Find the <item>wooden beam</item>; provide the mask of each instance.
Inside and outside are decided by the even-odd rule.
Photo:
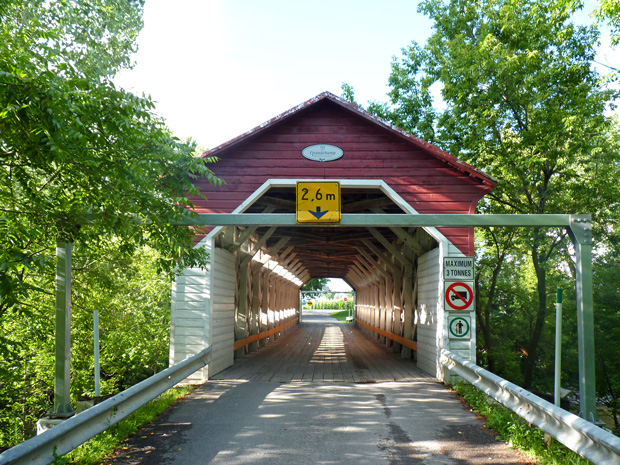
[[[268,254],[272,257],[274,257],[283,246],[289,242],[290,238],[291,237],[284,236],[273,246],[268,249]]]
[[[357,262],[354,262],[354,266],[359,270],[360,274],[366,278],[366,282],[368,286],[369,285],[374,282],[377,278],[375,276],[372,272],[372,270],[369,270],[365,265],[365,264],[359,261],[355,261]]]
[[[249,263],[262,247],[275,231],[277,227],[270,227],[266,232],[259,240],[252,250],[241,262],[241,266],[245,266]]]
[[[389,261],[386,257],[382,255],[376,246],[369,241],[363,241],[366,246],[377,255],[380,261],[375,263],[379,264],[383,264],[389,268],[392,273],[397,273],[401,270]],[[368,253],[368,252],[361,248],[357,248],[358,251],[366,256],[370,259],[372,259]]]
[[[379,197],[381,198],[366,199],[346,204],[341,207],[343,213],[350,213],[358,210],[358,211],[377,207],[390,206],[395,205],[393,200],[388,197]]]
[[[281,207],[289,209],[294,213],[296,209],[296,202],[294,201],[264,195],[257,200],[258,202],[277,207]]]
[[[403,309],[404,313],[403,330],[403,335],[405,339],[411,340],[413,336],[412,323],[413,325],[413,314],[415,301],[414,296],[413,276],[414,272],[412,263],[405,266],[405,273],[403,289],[404,295],[404,302]],[[411,348],[405,345],[401,353],[402,358],[412,358]],[[413,259],[412,255],[412,251],[408,251],[408,258]]]
[[[394,274],[394,286],[393,290],[394,300],[394,323],[393,332],[397,335],[402,335],[402,325],[401,321],[403,309],[403,298],[402,294],[403,280],[403,276],[401,272],[399,272]],[[395,340],[393,347],[393,351],[397,353],[401,351],[401,346],[399,342]]]
[[[387,239],[375,228],[368,227],[368,230],[390,253],[404,265],[410,265],[411,263],[407,258],[403,256],[399,250]]]
[[[377,270],[385,277],[389,277],[391,275],[385,270],[384,270],[381,263],[373,259],[367,251],[361,248],[358,248],[358,250],[362,256],[366,259],[368,263],[374,267]]]
[[[404,241],[406,245],[412,249],[417,255],[421,255],[425,253],[425,250],[417,240],[401,227],[390,227],[391,230],[400,238]],[[372,208],[373,213],[381,214],[385,213],[383,209],[379,208]]]
[[[268,338],[283,330],[289,326],[297,322],[297,318],[292,320],[277,327],[261,333],[252,335],[241,340],[236,341],[234,344],[234,350],[238,350],[251,343],[263,339]]]
[[[305,270],[298,278],[303,284],[304,285],[308,282],[311,276],[310,272],[307,270]]]
[[[251,236],[258,228],[258,226],[253,226],[245,229],[233,244],[227,247],[226,250],[232,253],[239,249]],[[263,213],[270,213],[276,209],[272,207],[268,207],[263,210]]]
[[[248,268],[246,263],[245,268],[239,265],[237,269],[238,281],[237,306],[237,311],[235,325],[235,332],[236,340],[240,340],[247,336],[246,332],[248,303],[247,301],[248,281]],[[238,358],[243,356],[245,351],[244,349],[235,350],[235,356]]]
[[[289,246],[278,256],[276,260],[280,262],[282,262],[285,258],[295,247],[293,246]]]
[[[261,271],[264,265],[258,261],[251,266],[252,284],[252,291],[250,307],[250,334],[255,335],[260,332],[260,299],[261,285],[260,287]],[[249,351],[256,351],[258,348],[258,342],[254,341],[249,346]]]
[[[411,350],[417,350],[417,342],[405,338],[395,334],[370,325],[360,320],[356,320],[360,325],[371,331],[376,332],[389,339],[400,344],[406,348],[411,352]]]

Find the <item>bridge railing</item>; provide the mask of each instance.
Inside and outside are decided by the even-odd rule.
[[[608,465],[620,465],[620,438],[586,420],[566,411],[518,386],[442,348],[441,355],[441,363],[452,373],[464,379],[489,396],[514,412],[529,423],[536,426],[556,439],[567,447],[595,464]]]
[[[81,444],[95,436],[125,418],[136,410],[186,378],[196,371],[209,363],[211,359],[211,347],[181,362],[176,364],[116,395],[70,418],[39,435],[12,448],[0,454],[0,465],[9,464],[48,464],[54,461],[56,456],[61,456],[71,451]]]

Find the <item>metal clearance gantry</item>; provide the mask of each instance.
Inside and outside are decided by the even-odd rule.
[[[280,227],[404,227],[516,227],[539,228],[562,228],[567,231],[574,247],[576,259],[576,292],[578,335],[578,354],[580,401],[580,417],[594,423],[599,423],[596,407],[594,333],[593,308],[591,216],[587,214],[577,215],[562,214],[528,215],[432,214],[342,214],[339,224],[297,224],[296,214],[246,213],[224,214],[189,214],[177,224],[191,226],[238,226],[257,227],[261,226]],[[71,262],[72,244],[59,241],[57,245],[56,336],[55,387],[53,416],[68,417],[73,413],[70,403],[70,340],[71,298]]]

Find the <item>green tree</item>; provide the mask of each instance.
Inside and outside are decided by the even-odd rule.
[[[142,1],[119,2],[104,0],[48,2],[41,0],[14,2],[0,0],[0,225],[0,315],[32,290],[24,277],[33,270],[42,269],[52,257],[56,239],[80,242],[95,247],[102,236],[115,235],[125,248],[134,249],[148,243],[161,253],[158,259],[161,268],[170,271],[176,266],[204,265],[207,257],[203,251],[191,248],[193,231],[172,224],[184,214],[180,205],[191,205],[190,196],[199,194],[193,182],[199,175],[218,183],[206,164],[211,160],[193,156],[194,144],[177,141],[154,112],[150,98],[136,96],[116,87],[111,79],[119,69],[129,66],[131,53],[135,50],[135,39],[142,25]]]
[[[496,373],[496,360],[505,358],[505,354],[500,355],[496,349],[497,344],[502,338],[497,334],[496,325],[492,318],[497,303],[496,294],[501,290],[501,272],[512,248],[511,244],[515,234],[514,230],[488,228],[476,231],[478,242],[482,241],[481,247],[477,247],[477,258],[478,272],[475,276],[475,292],[476,298],[475,305],[477,328],[479,334],[482,338],[484,350],[482,352],[484,356],[481,361],[492,372]]]
[[[114,394],[167,367],[168,361],[170,326],[170,275],[157,270],[157,252],[147,247],[138,249],[131,255],[122,251],[120,243],[112,238],[104,238],[96,250],[88,249],[77,244],[74,250],[74,267],[72,322],[71,398],[94,397],[93,312],[98,309],[100,316],[100,370],[102,395]],[[37,420],[48,412],[53,398],[54,360],[54,268],[27,276],[27,281],[41,290],[23,298],[19,304],[8,309],[0,323],[0,333],[10,335],[9,344],[0,346],[0,449],[20,442],[35,434]]]
[[[322,290],[327,284],[329,280],[328,278],[313,278],[306,283],[303,288],[304,291],[322,291]]]
[[[153,110],[154,104],[147,96],[137,96],[115,86],[112,79],[119,70],[131,66],[130,56],[136,49],[136,38],[142,26],[143,1],[89,0],[28,0],[18,1],[0,0],[0,386],[0,448],[14,443],[31,435],[33,422],[48,409],[52,393],[55,249],[57,241],[74,241],[73,330],[75,334],[72,398],[91,391],[92,354],[92,310],[101,310],[103,391],[109,394],[167,366],[170,279],[175,271],[186,266],[205,266],[209,257],[202,249],[192,249],[194,231],[176,224],[199,191],[193,182],[200,177],[219,184],[207,165],[214,160],[195,156],[195,143],[177,140]]]
[[[341,86],[342,93],[341,96],[344,100],[357,106],[359,106],[359,105],[355,99],[354,91],[352,87],[348,84],[343,82]]]
[[[620,337],[620,287],[617,282],[617,278],[620,272],[620,259],[616,252],[601,257],[595,262],[594,271],[594,287],[596,346],[597,384],[597,393],[600,398],[604,399],[607,409],[613,421],[614,434],[620,434],[620,360],[617,349],[617,342]]]
[[[595,12],[595,16],[601,21],[607,22],[610,26],[612,37],[611,35],[612,44],[616,45],[620,44],[620,0],[602,0],[599,7]]]
[[[312,293],[308,293],[304,294],[304,298],[315,299],[322,295],[322,290],[327,284],[330,278],[313,278],[306,283],[302,289],[302,291],[313,291]]]
[[[617,198],[618,130],[604,112],[618,94],[603,87],[601,77],[591,68],[599,33],[594,27],[579,27],[570,22],[571,15],[579,6],[578,2],[518,0],[451,1],[425,0],[419,8],[433,20],[435,30],[423,48],[415,44],[405,49],[401,60],[394,60],[390,83],[392,100],[382,110],[405,129],[426,137],[447,151],[499,179],[498,187],[478,206],[481,213],[593,213],[601,231],[603,221],[616,215],[611,207]],[[547,313],[548,275],[560,259],[557,252],[567,244],[564,232],[535,229],[522,231],[513,240],[514,249],[530,256],[536,279],[535,315],[525,349],[524,386],[531,387]],[[440,87],[445,109],[433,108],[431,86]],[[403,118],[409,113],[415,117]]]

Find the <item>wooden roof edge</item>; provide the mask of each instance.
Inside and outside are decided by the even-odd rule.
[[[400,128],[394,124],[382,119],[330,92],[325,91],[310,99],[264,122],[258,126],[218,146],[203,153],[201,157],[217,157],[220,152],[232,148],[236,145],[274,126],[323,100],[329,100],[371,122],[380,126],[410,143],[422,149],[460,171],[464,172],[477,179],[491,189],[497,184],[498,180],[469,164],[460,160],[454,156]]]

